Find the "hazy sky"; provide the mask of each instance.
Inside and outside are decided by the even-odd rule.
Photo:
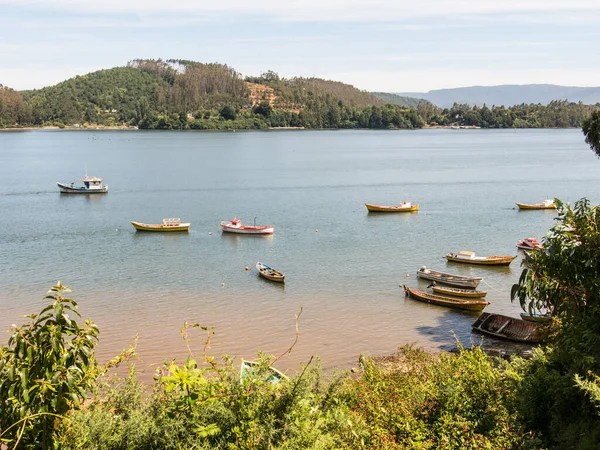
[[[282,76],[314,76],[347,82],[361,89],[373,91],[403,92],[476,85],[547,83],[580,86],[600,86],[600,0],[471,0],[455,1],[433,0],[215,0],[0,0],[0,83],[18,89],[38,88],[99,69],[123,65],[135,58],[172,58],[225,63],[245,75],[257,75],[266,70],[274,70]]]

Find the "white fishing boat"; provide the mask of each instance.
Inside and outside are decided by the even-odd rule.
[[[99,194],[108,192],[108,186],[102,184],[103,178],[94,177],[90,177],[86,175],[84,178],[79,181],[83,182],[84,186],[76,186],[74,182],[72,182],[69,184],[65,183],[57,182],[58,188],[59,186],[60,193],[73,194]]]
[[[272,225],[259,226],[255,225],[243,225],[240,219],[234,218],[228,222],[222,221],[221,224],[221,228],[223,232],[235,233],[239,234],[262,235],[268,235],[273,234],[274,230],[274,226]]]

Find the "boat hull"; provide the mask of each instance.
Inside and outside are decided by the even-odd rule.
[[[92,189],[84,187],[78,187],[58,182],[57,183],[60,193],[71,194],[103,194],[108,192],[108,185],[101,188],[94,188]]]
[[[472,326],[472,330],[498,338],[515,342],[534,343],[542,342],[543,338],[539,324],[534,323],[498,314],[483,313]]]
[[[526,313],[520,313],[521,319],[529,322],[542,323],[548,323],[552,320],[550,315],[542,314],[533,314],[533,315]]]
[[[131,223],[137,231],[158,232],[185,232],[189,231],[191,223],[182,223],[178,225],[152,224],[148,224],[136,222],[131,221]]]
[[[460,257],[455,254],[447,254],[445,257],[448,261],[460,263],[479,265],[508,266],[517,256],[492,256],[486,257],[464,258]]]
[[[520,210],[531,210],[552,209],[556,209],[556,205],[554,204],[525,204],[519,203],[517,202],[516,204]]]
[[[269,235],[274,233],[274,226],[242,226],[240,227],[230,226],[226,224],[221,224],[221,228],[223,232],[252,235]]]
[[[259,274],[263,277],[267,279],[275,282],[284,283],[285,281],[285,275],[282,273],[260,262],[256,262],[256,268]]]
[[[481,277],[465,277],[432,270],[430,269],[419,269],[417,272],[417,277],[424,279],[441,283],[454,287],[465,288],[476,288],[481,280]]]
[[[262,381],[274,384],[278,384],[283,380],[287,379],[287,376],[278,370],[271,366],[270,366],[265,370],[261,370],[261,366],[258,362],[252,361],[242,361],[240,371],[240,380],[243,382],[253,379],[259,379]]]
[[[376,205],[365,203],[366,208],[371,212],[417,212],[419,208],[419,203],[409,207],[393,206]]]
[[[404,284],[405,295],[413,299],[427,303],[458,309],[472,311],[481,311],[490,303],[484,300],[471,300],[448,297],[438,295],[430,294],[424,292],[409,288]]]
[[[479,291],[470,289],[466,289],[454,288],[442,286],[431,286],[434,293],[454,296],[466,298],[481,298],[486,296],[487,292],[485,291]]]

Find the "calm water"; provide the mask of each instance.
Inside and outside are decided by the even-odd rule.
[[[114,131],[37,131],[0,133],[0,331],[23,321],[22,315],[40,310],[44,293],[58,279],[71,286],[83,317],[93,319],[101,328],[100,360],[116,354],[139,334],[140,368],[149,370],[164,359],[183,356],[186,351],[178,331],[185,320],[215,328],[211,352],[250,358],[260,349],[278,356],[294,342],[295,316],[301,308],[299,344],[277,364],[281,368],[297,367],[314,355],[321,355],[324,367],[355,365],[359,354],[384,355],[409,342],[430,349],[454,347],[454,334],[465,343],[482,339],[469,333],[475,316],[406,299],[398,284],[425,287],[427,283],[417,280],[414,273],[421,265],[485,278],[480,286],[489,291],[487,311],[519,316],[519,305],[510,303],[509,290],[520,274],[520,257],[508,268],[478,268],[447,263],[441,256],[450,251],[472,250],[480,254],[518,254],[514,243],[525,236],[542,236],[553,223],[555,211],[516,211],[514,201],[535,203],[554,196],[570,202],[586,196],[595,204],[600,200],[600,163],[586,145],[579,130],[426,130],[407,132],[345,131],[307,131],[224,133]],[[78,181],[87,167],[88,174],[104,177],[110,192],[103,196],[60,196],[55,181]],[[190,233],[170,235],[136,233],[129,221],[160,222],[163,217],[178,217],[193,224]],[[222,236],[218,224],[235,216],[249,223],[276,225],[273,237]],[[391,204],[406,200],[422,204],[417,214],[368,215],[363,202]],[[257,259],[287,273],[284,287],[259,278],[253,267]],[[202,335],[193,335],[194,350],[200,350]]]

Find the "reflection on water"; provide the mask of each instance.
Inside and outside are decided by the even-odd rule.
[[[23,315],[41,310],[43,293],[58,279],[74,288],[83,317],[93,319],[101,327],[99,359],[112,357],[139,335],[140,367],[150,368],[166,359],[185,356],[186,348],[178,332],[185,321],[215,328],[211,351],[250,358],[260,350],[279,355],[295,340],[295,316],[301,310],[298,346],[278,364],[278,368],[297,367],[314,355],[321,355],[325,367],[354,365],[360,353],[385,354],[408,342],[430,349],[452,349],[456,338],[469,346],[474,315],[406,299],[399,283],[425,290],[429,282],[415,277],[420,266],[462,275],[483,277],[479,287],[488,291],[486,311],[518,316],[520,305],[510,302],[510,287],[520,276],[522,256],[507,267],[482,267],[450,263],[443,258],[450,251],[471,250],[480,255],[515,254],[515,243],[527,235],[541,238],[552,224],[556,211],[520,211],[513,206],[517,200],[541,201],[554,196],[570,202],[585,196],[598,203],[600,167],[576,130],[475,130],[459,134],[427,129],[417,132],[355,131],[267,133],[127,133],[127,141],[117,132],[81,132],[0,134],[0,178],[3,182],[0,213],[0,330],[20,322]],[[59,195],[55,179],[71,179],[86,163],[112,187],[107,195]],[[275,235],[258,236],[221,233],[219,223],[232,212],[275,225]],[[131,220],[181,216],[192,225],[189,233],[136,233]],[[416,213],[368,213],[363,203],[375,199],[392,204],[407,199],[421,204]],[[254,268],[259,260],[286,273],[286,285],[263,280]],[[194,349],[201,349],[203,335],[194,338]]]

